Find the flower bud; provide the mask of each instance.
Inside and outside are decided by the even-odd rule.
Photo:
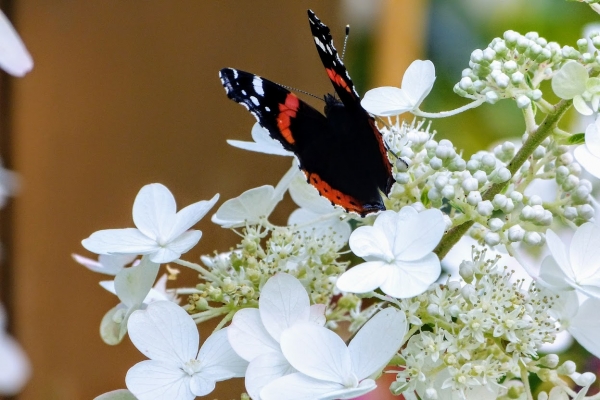
[[[516,98],[517,107],[521,109],[526,108],[531,105],[531,99],[528,97],[524,95],[521,95]]]
[[[557,372],[562,375],[570,375],[576,372],[576,365],[573,361],[569,360],[566,360],[562,365],[557,368]]]
[[[549,354],[539,359],[539,364],[549,368],[555,368],[558,366],[559,360],[559,356],[555,354]]]
[[[574,220],[577,216],[577,209],[574,207],[570,206],[564,208],[563,215],[566,219],[570,220]]]
[[[502,229],[503,225],[504,227],[504,223],[501,219],[497,218],[492,218],[488,221],[488,225],[491,231],[493,232],[497,232]]]
[[[543,244],[543,240],[541,235],[537,232],[526,232],[524,236],[524,242],[530,245],[538,246]]]
[[[543,201],[541,197],[537,195],[531,195],[528,200],[528,204],[532,206],[537,205],[542,205]]]
[[[492,215],[494,208],[492,204],[489,200],[485,200],[487,201],[482,201],[477,204],[477,212],[481,215],[486,217]]]
[[[518,242],[524,239],[525,232],[521,226],[517,224],[518,225],[514,225],[508,229],[508,239],[512,242]]]
[[[492,232],[487,232],[484,237],[484,242],[489,246],[495,246],[499,244],[500,242],[500,237],[498,233]]]
[[[403,185],[408,183],[409,181],[410,183],[410,174],[408,173],[402,172],[395,174],[395,178],[396,182]]]
[[[434,157],[430,159],[429,164],[432,169],[437,170],[441,169],[443,165],[443,161],[439,158],[438,157]]]
[[[587,221],[587,220],[591,220],[594,216],[595,212],[594,213],[594,209],[591,205],[587,204],[582,205],[577,207],[578,215],[583,219]]]
[[[444,187],[441,192],[443,198],[450,200],[454,199],[455,195],[455,190],[453,185],[448,185]]]
[[[510,198],[516,203],[521,203],[523,200],[523,194],[517,191],[514,191],[510,193]]]
[[[472,191],[471,190],[467,196],[467,203],[472,206],[476,206],[477,205],[482,201],[482,197],[480,192],[475,190]]]
[[[515,71],[511,76],[511,82],[516,86],[520,85],[524,80],[524,78],[525,78],[523,73],[519,71]]]
[[[487,102],[490,104],[494,104],[499,100],[499,96],[498,95],[495,91],[491,90],[485,93],[486,101]]]

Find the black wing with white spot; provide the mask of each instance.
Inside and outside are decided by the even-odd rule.
[[[340,58],[336,49],[333,43],[333,39],[329,27],[322,23],[312,10],[308,10],[308,14],[311,31],[318,53],[337,94],[346,107],[353,108],[360,105],[360,98],[350,77],[345,66]]]
[[[280,142],[288,150],[295,152],[299,157],[301,165],[303,160],[299,154],[299,150],[308,147],[319,137],[322,132],[329,130],[325,116],[309,105],[301,100],[297,96],[281,86],[273,82],[256,75],[243,71],[230,68],[223,68],[219,74],[228,97],[247,108],[257,120],[261,126],[268,130],[272,137]]]

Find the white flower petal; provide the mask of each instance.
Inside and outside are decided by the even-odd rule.
[[[336,280],[336,285],[339,290],[344,292],[359,293],[366,293],[376,289],[384,282],[387,277],[387,264],[381,261],[372,261],[356,265],[345,272]]]
[[[215,380],[211,379],[207,377],[202,374],[197,373],[192,375],[189,383],[191,392],[196,396],[204,396],[212,392],[215,388],[216,384]]]
[[[309,323],[298,323],[283,332],[281,336],[281,349],[285,357],[293,367],[302,373],[316,379],[334,382],[345,385],[353,375],[351,358],[350,353],[344,342],[338,335],[326,328]]]
[[[139,400],[161,400],[165,399],[192,400],[196,397],[190,390],[190,376],[182,370],[171,365],[152,360],[145,360],[131,367],[127,373],[126,378],[126,383],[127,387],[135,396]]]
[[[260,400],[307,400],[324,399],[321,395],[338,391],[344,387],[338,383],[319,380],[310,377],[300,373],[294,373],[282,377],[266,385],[260,393]],[[337,399],[344,397],[335,397]]]
[[[415,105],[405,91],[399,88],[386,86],[369,90],[365,94],[361,102],[362,107],[371,114],[381,116],[391,116],[398,115],[411,110],[415,107]]]
[[[582,94],[586,88],[586,82],[589,77],[587,69],[577,62],[572,60],[565,63],[557,73],[552,77],[552,89],[557,96],[563,99],[572,99],[574,96]]]
[[[5,395],[9,396],[14,395],[21,391],[31,375],[31,368],[27,356],[17,341],[7,334],[0,330],[0,395]]]
[[[124,229],[112,229],[102,230],[95,232],[88,238],[82,241],[83,247],[92,252],[99,254],[126,254],[137,255],[148,254],[157,250],[158,246],[156,241],[146,236],[140,230],[133,228],[128,228]]]
[[[568,291],[573,289],[572,284],[573,281],[567,276],[561,267],[552,256],[546,256],[542,262],[539,275],[541,284],[556,292]]]
[[[585,101],[580,95],[576,95],[573,99],[573,105],[576,110],[581,114],[587,116],[592,115],[594,111],[589,107]]]
[[[405,72],[402,81],[402,89],[410,100],[414,108],[418,107],[425,98],[430,92],[436,79],[435,72],[435,68],[432,62],[428,60],[415,60],[410,65]]]
[[[109,345],[116,345],[120,343],[127,332],[127,321],[128,317],[127,314],[129,308],[122,303],[120,303],[108,311],[102,318],[100,326],[100,336],[105,343]],[[127,316],[127,319],[123,318]]]
[[[405,314],[401,311],[392,307],[388,307],[375,315],[359,330],[348,346],[352,361],[353,370],[359,380],[367,378],[387,365],[392,358],[399,350],[404,340],[408,325]]]
[[[310,306],[310,310],[309,321],[314,323],[320,326],[324,326],[326,322],[325,311],[326,313],[326,305],[324,304],[315,304]]]
[[[262,288],[259,300],[259,310],[261,318],[265,328],[274,339],[278,342],[282,332],[299,321],[308,321],[310,313],[310,302],[307,291],[298,280],[291,275],[284,273],[278,273],[269,279]]]
[[[255,358],[263,354],[273,352],[280,353],[280,348],[279,343],[274,340],[264,327],[258,309],[247,308],[237,311],[233,318],[232,322],[227,329],[229,342],[236,353],[247,361],[251,361]]]
[[[10,22],[2,11],[0,11],[0,37],[2,40],[0,47],[0,68],[10,74],[18,77],[22,77],[33,68],[33,61],[30,55],[22,41]]]
[[[436,209],[428,209],[403,222],[398,224],[397,229],[398,231],[394,237],[393,252],[396,259],[401,259],[404,261],[415,261],[421,259],[429,253],[431,253],[440,241],[445,231],[445,225],[442,213]]]
[[[600,228],[590,222],[581,225],[576,231],[572,239],[569,252],[572,269],[577,283],[583,286],[593,286],[598,288],[593,292],[600,292]]]
[[[594,123],[588,125],[585,132],[585,146],[589,151],[591,153],[595,156],[600,158],[600,117],[598,117]]]
[[[574,277],[574,273],[571,266],[566,247],[562,241],[554,231],[548,229],[546,233],[546,239],[548,247],[554,259],[565,275],[571,279],[575,278]]]
[[[572,320],[568,329],[568,330],[584,348],[597,357],[600,357],[600,335],[597,333],[600,332],[600,318],[598,318],[598,311],[600,308],[600,300],[596,298],[589,298],[582,303],[577,314]]]
[[[115,278],[115,292],[122,303],[129,307],[133,307],[141,305],[155,282],[159,269],[159,265],[150,261],[147,257],[143,257],[141,261],[138,265],[124,269],[117,274]]]
[[[600,157],[596,157],[595,155],[590,152],[586,145],[581,145],[576,147],[574,151],[574,155],[576,159],[587,172],[600,179]]]
[[[433,283],[437,280],[441,272],[441,265],[436,254],[430,253],[420,260],[410,261],[396,261],[395,265],[390,265],[386,272],[386,277],[380,287],[383,292],[393,297],[400,298],[410,298],[425,292],[429,287]]]
[[[253,127],[251,133],[254,142],[241,141],[235,140],[227,140],[227,143],[235,147],[250,151],[259,152],[269,154],[285,156],[294,156],[293,152],[288,151],[284,149],[280,142],[270,137],[269,132],[257,122]]]
[[[215,194],[213,198],[207,201],[200,201],[192,204],[180,210],[176,215],[174,225],[172,226],[172,230],[168,235],[169,238],[177,238],[203,218],[210,209],[215,205],[219,198],[219,194]]]
[[[340,210],[331,210],[331,214],[328,218],[324,218],[323,214],[317,214],[304,208],[299,208],[291,213],[288,220],[288,226],[296,225],[301,226],[300,232],[304,235],[315,238],[322,237],[329,235],[333,235],[333,239],[336,244],[338,250],[346,245],[351,234],[352,230],[348,222],[339,218],[344,212]]]
[[[269,185],[263,186],[251,189],[243,193],[238,197],[228,200],[221,205],[215,214],[210,218],[213,222],[225,228],[229,228],[243,226],[247,223],[250,224],[255,224],[259,222],[261,217],[267,217],[270,215],[278,201],[274,201],[273,197],[276,189]]]
[[[136,226],[143,234],[157,241],[166,241],[171,231],[175,221],[176,211],[176,204],[175,199],[171,192],[164,185],[157,183],[143,186],[135,199],[133,207],[133,219]]]
[[[355,255],[370,260],[375,258],[387,261],[393,260],[393,254],[390,242],[384,231],[373,226],[361,226],[353,231],[349,239],[349,244],[350,248]],[[378,218],[379,219],[385,216],[388,211],[384,211]],[[394,213],[392,210],[388,212]]]
[[[129,335],[132,342],[139,350],[150,359],[180,366],[195,358],[198,349],[199,337],[196,325],[190,316],[179,306],[169,301],[159,301],[149,304],[146,310],[135,311],[129,318],[128,327]]]
[[[182,254],[188,251],[198,243],[202,236],[202,232],[198,230],[190,230],[180,235],[174,240],[150,254],[150,259],[154,262],[161,263],[167,263],[175,260],[181,257]]]
[[[236,377],[243,377],[248,366],[248,362],[238,356],[231,346],[228,339],[227,328],[223,328],[209,336],[202,345],[197,358],[202,364],[202,374],[208,374],[214,381],[219,381]]]
[[[295,370],[284,357],[281,353],[270,352],[257,357],[251,361],[246,372],[245,379],[245,384],[246,390],[252,399],[259,399],[261,391],[266,385],[281,377],[295,372]]]
[[[137,400],[135,396],[128,390],[124,389],[120,389],[109,392],[108,392],[94,398],[94,400]]]

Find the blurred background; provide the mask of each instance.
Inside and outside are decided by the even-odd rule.
[[[352,25],[345,62],[361,94],[375,86],[400,84],[403,72],[413,59],[431,59],[437,67],[437,82],[421,109],[432,112],[452,109],[467,102],[451,92],[473,49],[481,48],[508,29],[538,32],[549,40],[574,46],[584,24],[599,19],[586,5],[558,0],[348,0],[275,2],[266,0],[172,1],[147,0],[59,1],[3,0],[0,6],[13,22],[35,60],[34,70],[19,81],[3,73],[0,84],[0,150],[5,166],[20,173],[21,190],[0,215],[0,239],[3,245],[3,260],[0,266],[0,300],[9,311],[9,329],[30,355],[34,375],[18,399],[90,399],[107,391],[125,387],[124,378],[128,368],[144,358],[127,339],[112,348],[101,341],[98,331],[101,318],[118,300],[97,284],[107,278],[88,271],[71,260],[72,252],[92,257],[79,242],[98,229],[132,227],[131,208],[137,191],[147,183],[162,182],[174,193],[180,207],[221,193],[221,202],[255,186],[276,183],[289,166],[289,159],[246,152],[226,145],[225,139],[249,140],[254,117],[227,98],[218,78],[219,68],[236,67],[320,96],[332,90],[310,36],[306,10],[311,7],[332,30],[338,49],[342,47],[345,24]],[[523,128],[520,112],[511,101],[493,107],[486,105],[447,120],[435,120],[432,127],[468,155],[500,139],[520,136]],[[236,245],[238,236],[211,223],[208,217],[197,226],[204,234],[200,244],[184,258],[196,262],[201,254],[227,250]],[[244,383],[240,380],[218,384],[210,398],[238,399]],[[275,218],[284,223],[292,206],[278,208]],[[213,330],[210,324],[199,326],[202,338]],[[184,271],[181,278],[193,284],[194,275]],[[321,110],[322,103],[305,98]]]

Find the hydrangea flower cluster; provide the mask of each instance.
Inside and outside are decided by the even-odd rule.
[[[82,242],[85,248],[101,255],[98,261],[76,257],[86,268],[116,277],[102,285],[118,296],[121,303],[107,313],[102,323],[102,338],[109,344],[119,343],[128,331],[133,343],[150,359],[132,367],[126,378],[127,390],[104,394],[101,399],[135,398],[140,399],[170,398],[189,399],[210,393],[218,381],[243,376],[250,399],[350,399],[373,390],[382,371],[397,375],[390,389],[408,399],[533,399],[531,375],[550,385],[548,391],[539,393],[538,400],[583,399],[596,379],[594,373],[578,373],[573,362],[540,353],[561,334],[570,334],[593,355],[600,356],[599,322],[593,315],[600,304],[599,230],[595,224],[593,181],[583,175],[582,167],[600,177],[600,121],[590,125],[585,134],[573,135],[557,125],[571,105],[584,115],[598,111],[597,36],[574,48],[547,41],[532,31],[524,36],[509,30],[483,50],[476,50],[454,91],[474,101],[456,110],[432,114],[419,108],[435,82],[435,69],[431,61],[416,60],[406,71],[400,88],[377,88],[367,93],[361,104],[375,119],[393,165],[394,184],[384,200],[386,211],[361,217],[331,204],[307,183],[295,160],[277,185],[256,187],[222,203],[210,219],[217,225],[237,232],[242,239],[232,251],[201,257],[202,265],[184,260],[180,257],[199,241],[203,233],[190,228],[216,204],[218,195],[176,211],[175,199],[165,186],[154,184],[143,187],[133,205],[134,228],[98,231]],[[445,117],[509,97],[522,108],[526,127],[519,140],[505,142],[467,158],[424,119]],[[549,255],[535,268],[523,267],[532,276],[518,279],[501,258],[485,255],[498,251],[514,255],[520,243],[549,249]],[[252,142],[230,141],[237,148],[281,156],[294,156],[257,124],[253,127]],[[196,270],[200,281],[193,287],[164,288],[165,275],[155,284],[160,265],[170,263]],[[441,263],[454,245],[467,234],[478,244],[460,259],[460,276],[441,277]],[[268,218],[287,192],[299,208],[290,215],[286,226],[276,226]],[[219,317],[218,327],[198,351],[199,338],[193,324]],[[554,105],[545,100],[541,82],[552,79],[552,91],[562,99]],[[568,250],[556,230],[560,225],[575,232]],[[334,331],[348,325],[352,338],[347,345]],[[414,115],[411,123],[399,117],[406,111]],[[168,276],[176,279],[177,271],[167,265]],[[572,390],[566,376],[582,388]]]

